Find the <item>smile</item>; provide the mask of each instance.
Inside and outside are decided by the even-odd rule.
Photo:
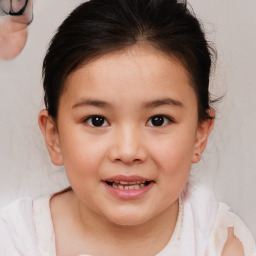
[[[130,181],[132,182],[126,181],[106,181],[106,183],[114,188],[120,189],[123,190],[137,190],[144,187],[149,185],[150,183],[150,181]]]
[[[105,186],[108,192],[114,196],[120,199],[125,200],[137,199],[141,197],[149,191],[154,186],[155,182],[155,181],[143,178],[144,177],[136,176],[130,176],[118,175],[120,176],[116,176],[103,180],[103,184],[105,184]]]

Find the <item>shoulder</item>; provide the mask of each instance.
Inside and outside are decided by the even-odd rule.
[[[222,255],[223,256],[244,256],[244,248],[240,240],[236,237],[235,238],[234,232],[234,228],[228,228],[228,236],[225,244],[223,248]]]
[[[207,256],[215,255],[230,256],[228,255],[237,256],[256,256],[256,250],[254,241],[252,235],[242,220],[234,213],[231,210],[226,204],[220,203],[219,204],[218,210],[209,238],[207,250]],[[215,254],[211,253],[215,251]]]
[[[2,222],[3,222],[10,227],[10,226],[14,228],[18,228],[20,223],[23,223],[24,220],[28,218],[31,219],[32,215],[33,201],[31,198],[21,198],[11,203],[3,208],[0,213],[0,218]]]
[[[33,198],[23,198],[18,200],[17,200],[3,208],[0,213],[0,255],[12,255],[14,256],[19,255],[39,255],[36,250],[36,232],[34,224],[33,215]]]
[[[183,196],[184,208],[184,217],[183,226],[187,234],[190,230],[190,238],[195,237],[192,239],[188,239],[188,236],[183,235],[181,241],[185,244],[184,248],[188,248],[188,244],[190,243],[190,247],[195,246],[197,249],[197,255],[216,256],[216,255],[227,256],[256,256],[256,250],[254,241],[252,235],[242,220],[225,204],[217,202],[211,191],[201,185],[197,186],[188,187]]]

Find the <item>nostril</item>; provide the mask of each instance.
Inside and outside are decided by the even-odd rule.
[[[143,161],[140,159],[135,159],[134,158],[133,163],[141,163]]]
[[[122,162],[126,164],[139,164],[143,162],[143,160],[138,158],[134,159],[135,158],[120,157],[122,158],[118,158],[113,161],[118,162]]]
[[[129,154],[125,154],[113,155],[114,154],[110,155],[110,160],[113,162],[118,162],[116,163],[121,162],[127,164],[139,164],[143,163],[146,159],[146,156],[139,156],[135,154],[133,155]]]
[[[126,164],[138,164],[144,162],[147,157],[146,149],[143,144],[141,140],[136,136],[136,138],[135,139],[135,135],[131,135],[127,136],[127,135],[122,137],[118,136],[114,139],[109,152],[109,158],[110,158],[112,162],[122,162]]]

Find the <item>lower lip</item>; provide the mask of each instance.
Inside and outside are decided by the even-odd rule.
[[[113,195],[118,198],[126,200],[137,199],[141,197],[146,193],[153,187],[154,183],[155,182],[152,182],[148,185],[142,188],[131,190],[126,190],[115,188],[109,185],[105,182],[103,182],[103,183],[108,191]]]

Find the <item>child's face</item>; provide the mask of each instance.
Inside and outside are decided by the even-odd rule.
[[[110,53],[88,64],[71,74],[67,80],[63,94],[61,95],[58,112],[58,132],[55,138],[55,152],[52,156],[53,163],[64,164],[69,181],[78,198],[83,202],[82,206],[114,223],[124,225],[137,225],[150,220],[161,213],[174,207],[187,182],[192,162],[197,162],[204,148],[210,128],[208,121],[198,126],[197,97],[190,83],[189,76],[184,68],[157,50],[135,46],[123,52]],[[121,184],[129,181],[138,183],[136,184]]]

